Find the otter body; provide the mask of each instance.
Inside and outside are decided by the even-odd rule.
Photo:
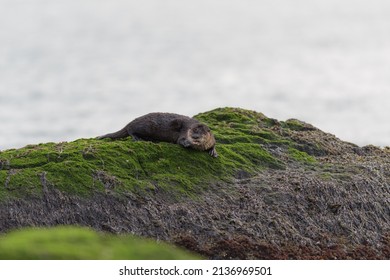
[[[129,136],[136,140],[159,141],[178,144],[187,148],[192,148],[196,150],[207,151],[211,156],[216,157],[218,156],[215,148],[215,139],[209,128],[205,125],[194,119],[186,116],[170,113],[150,113],[135,119],[128,124],[121,130],[98,137],[98,139],[110,138],[115,139],[125,138]]]

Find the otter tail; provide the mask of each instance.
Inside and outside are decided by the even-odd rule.
[[[106,139],[104,138],[116,139],[125,138],[129,136],[129,134],[126,127],[124,127],[124,128],[116,132],[107,134],[100,136],[96,137],[96,139]]]

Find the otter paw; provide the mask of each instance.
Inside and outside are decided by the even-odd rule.
[[[217,152],[215,148],[213,148],[209,150],[209,154],[213,157],[215,158],[219,156],[218,155]]]

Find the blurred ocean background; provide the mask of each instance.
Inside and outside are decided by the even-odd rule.
[[[191,116],[218,107],[230,106],[256,110],[279,120],[297,118],[310,123],[345,140],[361,145],[372,144],[385,146],[390,144],[390,0],[191,0],[55,0],[0,0],[0,150],[44,142],[70,141],[79,138],[88,138],[118,130],[134,118],[151,111],[174,112]]]

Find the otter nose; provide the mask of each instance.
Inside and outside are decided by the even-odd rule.
[[[200,137],[200,135],[198,134],[193,134],[192,137],[194,139],[199,139]]]

